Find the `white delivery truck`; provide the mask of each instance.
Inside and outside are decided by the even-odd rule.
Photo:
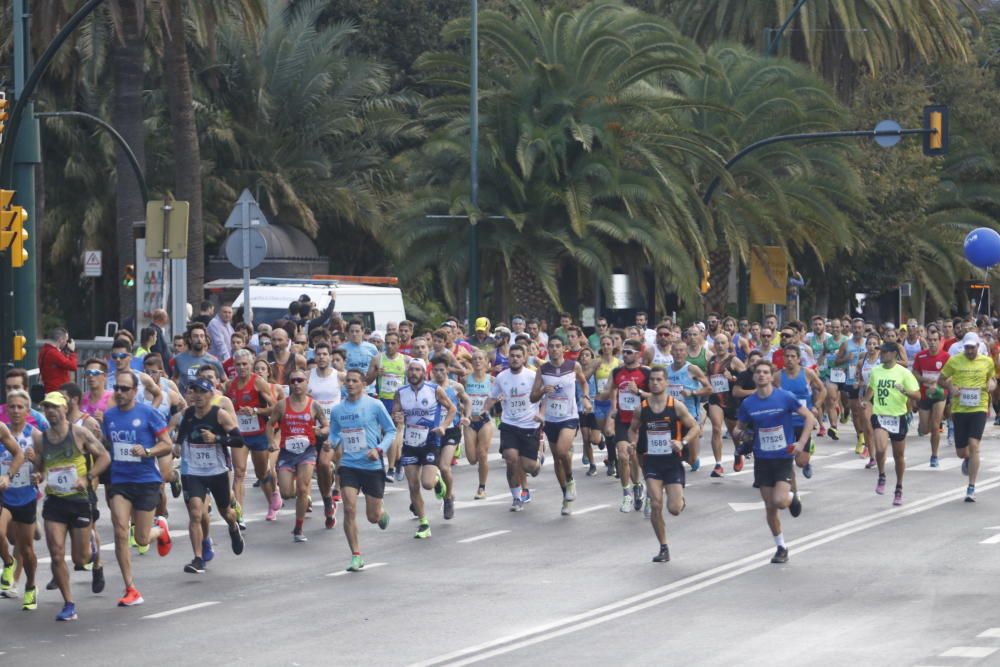
[[[258,278],[251,280],[251,304],[254,323],[272,323],[287,316],[289,304],[306,294],[321,312],[330,304],[329,292],[335,289],[336,297],[335,310],[344,320],[361,319],[367,330],[385,330],[387,322],[398,322],[405,319],[405,315],[401,290],[393,286],[395,279],[359,276],[308,278]],[[238,291],[232,301],[232,305],[240,320],[245,297],[242,288],[242,280],[232,280],[222,279],[205,284],[206,291],[220,294],[223,301],[227,301],[230,295]]]

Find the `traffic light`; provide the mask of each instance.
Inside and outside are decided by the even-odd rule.
[[[124,270],[122,282],[123,286],[127,288],[133,288],[135,285],[135,264],[126,264]]]
[[[923,153],[928,156],[938,156],[946,153],[949,146],[949,114],[947,105],[932,105],[924,107],[924,118],[923,129],[928,131],[923,136]]]
[[[27,355],[27,339],[23,334],[17,333],[13,336],[13,361],[23,361]]]
[[[4,92],[0,91],[0,143],[3,142],[5,126],[8,119],[8,107],[9,103]]]
[[[12,268],[22,268],[28,260],[28,254],[25,248],[26,242],[29,236],[25,226],[28,216],[27,212],[23,207],[11,205],[15,192],[6,190],[0,190],[0,250],[9,250]]]

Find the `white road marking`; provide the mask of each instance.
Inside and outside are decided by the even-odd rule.
[[[980,544],[985,544],[989,545],[996,544],[1000,544],[1000,533],[998,533],[986,539],[981,541]],[[995,527],[989,527],[983,529],[985,530],[1000,530],[1000,525]]]
[[[476,542],[482,540],[497,536],[506,534],[512,532],[509,530],[500,530],[486,533],[468,538],[463,539],[458,541],[459,544]]]
[[[220,601],[208,601],[190,605],[167,611],[141,617],[144,619],[157,619],[191,611],[197,609],[220,604]]]
[[[727,503],[734,512],[741,512],[755,510],[763,510],[765,506],[764,501],[757,501],[759,502],[741,503]],[[811,491],[800,491],[798,495],[801,497],[811,494]]]
[[[979,638],[1000,638],[1000,628],[990,628],[976,636]]]
[[[428,667],[447,664],[456,667],[475,663],[582,630],[651,608],[767,566],[773,550],[768,549],[681,579],[666,585],[593,609],[552,621],[539,626],[411,664],[411,667]],[[902,511],[889,513],[881,512],[845,522],[820,530],[788,543],[789,550],[796,555],[858,532],[914,515],[961,498],[962,488],[932,495],[912,503]],[[980,491],[1000,486],[1000,477],[993,477],[979,484]],[[980,647],[960,647],[979,651]],[[997,649],[987,649],[988,655]]]
[[[585,508],[580,510],[574,510],[572,514],[575,516],[577,516],[597,511],[611,507],[611,504],[603,504]]]
[[[362,570],[363,571],[376,568],[387,565],[387,563],[383,562],[367,563]],[[355,572],[351,572],[345,569],[337,572],[327,574],[326,576],[331,577],[343,576],[349,574],[356,574]]]
[[[958,646],[960,647],[954,647],[942,653],[939,657],[983,658],[992,654],[998,650],[996,647]]]

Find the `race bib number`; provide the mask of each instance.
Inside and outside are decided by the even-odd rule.
[[[923,372],[923,376],[925,380],[936,383],[940,376],[940,372]]]
[[[32,468],[30,462],[24,461],[16,474],[10,477],[10,488],[19,488],[28,486],[30,483],[30,476]],[[9,463],[5,463],[0,466],[0,474],[9,474]]]
[[[386,394],[394,394],[401,387],[401,377],[397,375],[387,374],[381,377],[381,393]]]
[[[342,441],[345,453],[354,454],[360,453],[366,449],[366,435],[364,429],[360,428],[352,428],[350,429],[344,429],[341,434]]]
[[[46,478],[47,486],[57,493],[62,494],[68,494],[73,492],[78,479],[76,466],[64,466],[62,467],[54,467],[48,469]]]
[[[238,422],[238,427],[241,433],[253,433],[258,432],[261,430],[259,417],[256,415],[239,413],[237,414]]]
[[[469,396],[472,416],[479,416],[484,410],[485,405],[489,395],[478,394],[470,394]]]
[[[981,400],[981,390],[977,388],[961,388],[959,391],[959,405],[963,407],[979,407]]]
[[[598,393],[603,393],[606,389],[608,382],[608,377],[603,379],[598,379],[596,382],[596,388]]]
[[[676,400],[683,400],[683,394],[684,386],[677,384],[668,385],[667,391],[668,395]]]
[[[673,453],[671,438],[671,434],[666,431],[651,431],[647,431],[647,453],[650,455],[669,455]]]
[[[207,470],[214,467],[215,459],[214,453],[215,448],[215,444],[201,443],[188,443],[188,458],[187,463],[190,468],[197,470]]]
[[[570,416],[570,402],[568,398],[547,398],[545,413],[547,418],[558,419],[565,418]]]
[[[762,428],[758,432],[761,450],[767,452],[772,452],[784,450],[788,447],[783,426],[773,426],[775,427]]]
[[[856,377],[856,367],[852,365],[848,367],[847,372],[848,379],[853,382]]]
[[[710,382],[713,393],[720,394],[729,392],[729,385],[728,381],[724,375],[712,375],[710,378]]]
[[[508,407],[511,414],[514,415],[522,414],[528,411],[530,403],[527,396],[512,396],[508,402]]]
[[[130,450],[135,446],[135,443],[121,442],[115,442],[113,446],[114,460],[121,462],[135,462],[137,463],[141,461],[141,457],[133,455]]]
[[[618,396],[618,406],[621,411],[634,411],[640,408],[640,403],[639,397],[637,394],[630,392],[620,392]]]
[[[830,381],[835,384],[841,384],[846,383],[847,379],[847,374],[843,368],[832,368],[830,372]]]
[[[301,454],[305,452],[310,445],[309,439],[304,436],[294,436],[286,439],[285,444],[285,449],[293,454]]]
[[[429,434],[429,428],[425,426],[406,425],[404,435],[404,444],[411,447],[422,447],[426,445]]]
[[[900,422],[900,417],[898,416],[878,415],[878,421],[881,428],[890,433],[895,434],[899,434]]]
[[[317,400],[318,404],[326,418],[329,422],[332,411],[335,405],[335,401],[329,400],[323,401]]]

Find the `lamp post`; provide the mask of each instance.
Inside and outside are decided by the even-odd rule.
[[[471,0],[470,90],[470,201],[473,208],[478,209],[479,179],[478,161],[479,135],[478,92],[478,0]],[[480,280],[478,226],[478,216],[472,220],[469,232],[469,267],[468,271],[469,287],[468,318],[470,330],[474,327],[475,321],[479,314]]]

